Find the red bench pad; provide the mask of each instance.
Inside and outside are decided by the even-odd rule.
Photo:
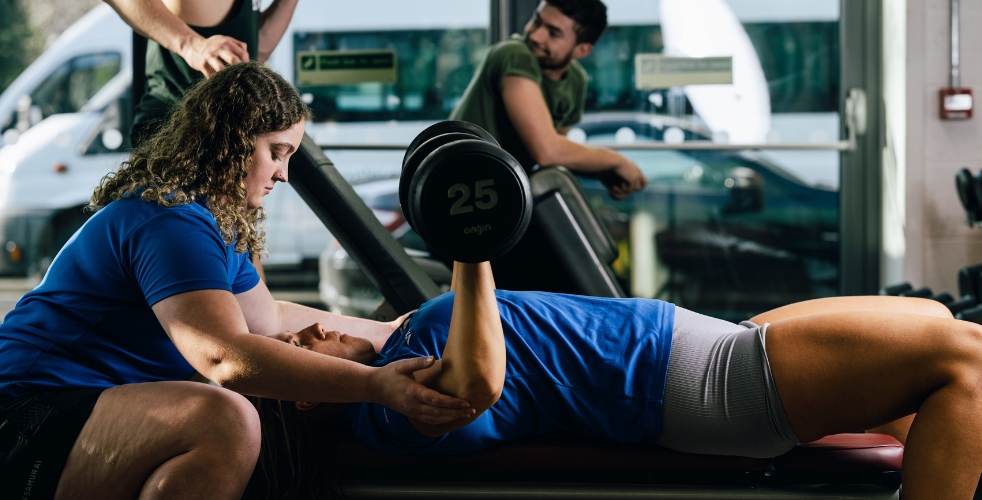
[[[797,472],[880,472],[901,470],[904,448],[897,440],[890,436],[879,434],[837,434],[809,443],[801,444],[790,452],[773,460],[776,471]]]

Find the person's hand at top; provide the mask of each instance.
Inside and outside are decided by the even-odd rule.
[[[200,37],[191,42],[186,50],[181,51],[181,55],[190,67],[201,72],[208,78],[225,67],[232,64],[250,61],[246,43],[240,41],[234,38],[222,35],[215,35],[207,38]]]
[[[616,166],[602,173],[599,177],[601,181],[608,189],[609,194],[613,199],[620,200],[625,199],[635,192],[643,190],[647,184],[647,179],[635,162],[623,157],[623,161]]]

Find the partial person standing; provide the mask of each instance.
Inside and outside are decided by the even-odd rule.
[[[168,117],[172,107],[194,83],[213,74],[228,65],[252,60],[265,61],[279,42],[287,29],[298,0],[274,0],[265,11],[260,11],[260,0],[106,0],[136,32],[148,38],[144,69],[146,84],[136,108],[131,136],[134,146],[143,141],[160,127],[160,120]]]
[[[229,65],[252,60],[265,61],[279,42],[288,27],[298,0],[274,0],[265,11],[260,11],[260,0],[105,0],[135,32],[148,38],[143,70],[145,78],[144,89],[134,89],[134,115],[130,135],[134,148],[155,133],[169,116],[172,109],[192,85]],[[265,279],[260,255],[252,255],[251,259],[261,277]]]

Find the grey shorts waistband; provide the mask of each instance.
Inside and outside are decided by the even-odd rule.
[[[682,452],[767,458],[779,455],[792,449],[798,442],[782,408],[765,350],[767,325],[759,326],[747,321],[737,325],[677,307],[664,401],[662,432],[657,441],[659,445]]]

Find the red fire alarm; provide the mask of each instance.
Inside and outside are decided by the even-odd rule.
[[[972,90],[968,88],[945,88],[940,90],[940,117],[944,120],[952,120],[967,119],[971,118],[974,105]]]

